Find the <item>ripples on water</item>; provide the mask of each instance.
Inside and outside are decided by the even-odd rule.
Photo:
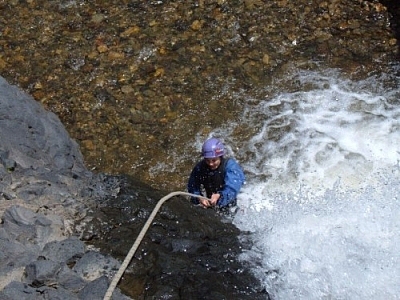
[[[233,222],[242,230],[253,232],[254,248],[242,254],[241,259],[251,262],[253,269],[274,299],[398,299],[400,292],[399,222],[400,132],[399,78],[393,73],[360,80],[349,80],[335,70],[295,72],[283,80],[280,85],[291,87],[295,81],[298,89],[287,88],[291,92],[277,92],[265,91],[265,99],[250,99],[242,118],[242,127],[253,128],[253,134],[244,140],[235,137],[237,124],[214,130],[215,135],[225,136],[225,141],[232,145],[231,152],[240,160],[248,175],[248,182],[239,198],[240,211]]]

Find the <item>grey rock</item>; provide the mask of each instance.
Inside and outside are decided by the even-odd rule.
[[[16,166],[16,162],[13,160],[8,158],[9,156],[9,152],[7,151],[0,151],[0,163],[3,165],[5,169],[12,171],[14,170]]]
[[[37,214],[26,208],[17,206],[13,206],[4,213],[3,221],[13,223],[18,226],[31,226],[36,225],[47,226],[51,225],[51,221],[39,214]]]
[[[71,237],[61,241],[54,241],[47,243],[44,247],[42,254],[45,257],[54,261],[67,263],[71,261],[70,260],[79,258],[83,256],[85,252],[85,247],[84,243],[75,237]]]
[[[36,299],[36,289],[32,288],[28,284],[14,281],[9,284],[1,291],[0,292],[0,299],[3,300],[29,300]]]
[[[71,139],[56,115],[47,111],[37,102],[18,88],[10,85],[0,76],[0,138],[1,136],[0,149],[4,152],[9,152],[9,159],[16,162],[19,167],[36,169],[40,167],[56,168],[61,172],[69,170],[81,172],[85,170],[82,156],[75,142]]]
[[[91,284],[86,293],[96,288],[96,295],[101,295],[100,300],[104,295],[105,291],[103,287],[99,290],[95,287],[108,286],[107,282],[99,281],[89,282],[104,275],[110,276],[118,264],[116,260],[90,252],[85,254],[86,248],[83,242],[71,235],[78,234],[77,224],[85,219],[88,209],[103,199],[113,197],[119,192],[118,181],[109,181],[106,176],[92,174],[86,169],[78,145],[69,136],[63,125],[54,114],[45,110],[39,103],[16,87],[10,85],[0,77],[0,269],[0,300],[31,299],[55,299],[76,300],[85,287]],[[121,295],[117,289],[114,295]]]
[[[33,247],[28,247],[18,242],[12,240],[0,239],[0,276],[4,276],[11,271],[16,268],[23,267],[30,262],[37,258],[37,249]]]
[[[119,269],[120,263],[115,259],[110,256],[106,256],[94,251],[88,251],[76,264],[72,269],[77,272],[81,276],[87,280],[91,280],[96,279],[103,276],[111,276]]]
[[[63,266],[62,270],[59,272],[58,277],[58,281],[59,285],[65,289],[75,293],[79,292],[86,284],[87,282],[80,277],[76,272],[72,271],[69,267],[65,266]]]
[[[25,275],[26,273],[25,279],[28,284],[36,286],[40,286],[54,284],[57,273],[61,270],[61,266],[59,263],[49,260],[37,260],[27,265],[25,269]]]
[[[86,300],[95,300],[102,299],[104,296],[108,288],[108,282],[107,277],[103,276],[92,281],[81,290],[78,294],[79,299]]]
[[[12,206],[4,212],[3,219],[3,227],[8,233],[12,237],[17,241],[24,245],[31,244],[35,244],[39,247],[47,241],[47,237],[51,234],[52,230],[52,222],[47,218],[41,214],[35,213],[28,209],[24,207],[18,206]]]
[[[47,300],[47,299],[52,300],[77,300],[79,299],[76,294],[65,289],[61,287],[57,286],[56,288],[47,287],[42,290],[41,293],[40,299]]]

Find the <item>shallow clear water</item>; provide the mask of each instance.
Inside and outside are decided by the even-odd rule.
[[[286,77],[282,85],[293,86],[289,91],[274,91],[266,87],[264,99],[249,99],[240,122],[215,130],[213,134],[225,137],[230,146],[230,151],[240,162],[246,171],[248,180],[238,200],[240,210],[233,221],[242,231],[250,231],[254,245],[251,250],[243,253],[240,258],[249,263],[273,299],[400,299],[400,218],[400,164],[400,98],[399,79],[394,72],[357,81],[348,79],[335,70],[320,71],[295,71]],[[238,126],[252,128],[247,138],[234,135]]]

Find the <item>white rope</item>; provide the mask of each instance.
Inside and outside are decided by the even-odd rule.
[[[169,194],[160,199],[146,222],[127,255],[125,259],[120,267],[118,271],[115,275],[103,299],[103,300],[107,300],[111,299],[113,292],[117,285],[120,279],[128,266],[133,256],[141,242],[145,234],[150,226],[158,211],[164,202],[173,197],[179,195],[183,195],[187,196],[200,198],[200,197],[204,198],[203,196],[199,195],[192,194],[184,192],[176,191]]]

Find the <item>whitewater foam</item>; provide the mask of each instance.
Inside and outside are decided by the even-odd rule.
[[[258,126],[258,132],[245,143],[246,151],[253,154],[252,159],[242,162],[249,178],[239,197],[238,204],[241,208],[233,221],[241,230],[251,232],[253,248],[243,253],[240,258],[249,263],[273,299],[399,299],[400,291],[400,239],[399,230],[400,166],[400,107],[397,96],[400,91],[386,88],[377,77],[357,82],[341,78],[339,73],[329,71],[328,73],[302,72],[292,76],[307,90],[279,94],[253,105],[245,111],[243,120],[248,120],[250,126]]]

